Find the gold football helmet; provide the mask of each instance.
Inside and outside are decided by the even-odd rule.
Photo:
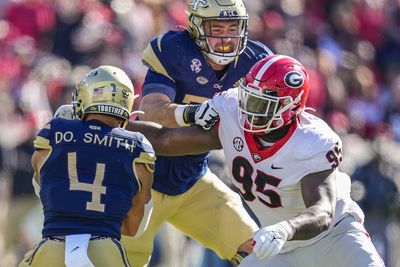
[[[221,65],[226,65],[233,61],[240,53],[242,53],[246,46],[247,40],[247,35],[248,15],[246,9],[242,0],[189,0],[188,9],[189,30],[193,38],[204,54],[205,54],[215,62]],[[231,52],[219,52],[213,51],[212,47],[208,44],[207,37],[215,37],[211,35],[205,35],[204,22],[209,20],[233,20],[238,21],[239,27],[238,35],[230,36],[232,38],[239,38],[238,46]]]
[[[123,119],[125,122],[128,121],[131,113],[134,100],[134,88],[130,79],[124,71],[116,67],[104,65],[90,71],[77,86],[73,94],[73,101],[74,111],[77,117],[83,120],[87,114],[92,113],[102,114],[114,116]]]

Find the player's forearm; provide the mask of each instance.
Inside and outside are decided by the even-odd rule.
[[[215,127],[208,131],[203,130],[200,126],[191,126],[189,127],[182,127],[173,129],[169,128],[164,128],[165,131],[163,136],[166,140],[165,144],[173,144],[172,146],[164,147],[162,152],[171,154],[172,153],[176,155],[194,155],[210,151],[211,150],[218,149],[222,148],[218,136],[216,136],[217,129]]]
[[[175,128],[170,128],[164,127],[159,124],[153,122],[137,121],[133,121],[128,124],[126,128],[129,130],[142,133],[149,141],[152,145],[157,155],[166,156],[178,156],[192,154],[198,154],[206,152],[213,149],[218,149],[222,147],[216,134],[216,129],[209,131],[205,131],[196,126]]]
[[[140,106],[140,110],[145,113],[139,116],[140,120],[147,121],[153,121],[167,127],[177,127],[179,126],[175,118],[175,111],[177,104],[169,102],[163,100],[151,101],[147,101],[144,98]]]
[[[316,205],[308,208],[303,212],[292,219],[288,220],[291,225],[293,226],[294,230],[294,234],[292,240],[305,240],[310,239],[318,235],[324,231],[328,229],[331,224],[333,216],[333,210],[329,208],[326,208]]]
[[[303,199],[306,209],[295,217],[289,220],[289,222],[293,227],[295,231],[292,240],[306,240],[314,237],[326,230],[330,227],[334,214],[336,203],[336,174],[332,168],[324,171],[308,174],[301,181],[301,187]]]

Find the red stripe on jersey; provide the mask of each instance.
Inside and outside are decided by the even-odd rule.
[[[261,162],[262,161],[274,155],[290,138],[298,127],[298,120],[296,120],[296,122],[292,125],[287,133],[283,138],[276,142],[270,147],[268,147],[264,148],[257,139],[258,138],[251,133],[246,131],[244,131],[244,133],[245,141],[248,147],[251,154],[252,155],[256,154],[260,156],[260,159],[258,160],[253,157],[252,158],[255,163]]]

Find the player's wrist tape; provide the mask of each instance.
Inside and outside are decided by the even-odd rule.
[[[245,257],[249,255],[249,253],[242,251],[238,251],[235,255],[235,256],[230,260],[236,263],[238,265],[242,262]]]
[[[292,224],[288,221],[283,221],[277,224],[277,226],[278,229],[281,228],[280,230],[285,232],[286,234],[287,232],[287,240],[293,239],[292,238],[295,232],[295,230]]]
[[[40,186],[37,182],[35,178],[35,175],[33,175],[32,180],[32,184],[34,188],[34,191],[37,197],[38,196],[40,199]]]
[[[149,201],[149,202],[144,205],[144,214],[138,228],[136,233],[133,237],[133,238],[137,238],[142,235],[147,228],[147,227],[149,223],[150,219],[153,209],[153,202],[151,198]]]
[[[198,110],[199,105],[177,105],[177,106],[175,110],[175,119],[178,125],[181,126],[188,126],[192,124],[195,124],[195,115],[197,108]]]

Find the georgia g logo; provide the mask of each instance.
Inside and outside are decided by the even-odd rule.
[[[189,5],[191,6],[193,10],[197,10],[199,5],[199,4],[204,8],[208,7],[209,5],[208,0],[190,0]]]
[[[291,71],[285,75],[284,80],[286,85],[291,88],[298,88],[302,86],[304,82],[304,78],[302,74],[296,71]]]

